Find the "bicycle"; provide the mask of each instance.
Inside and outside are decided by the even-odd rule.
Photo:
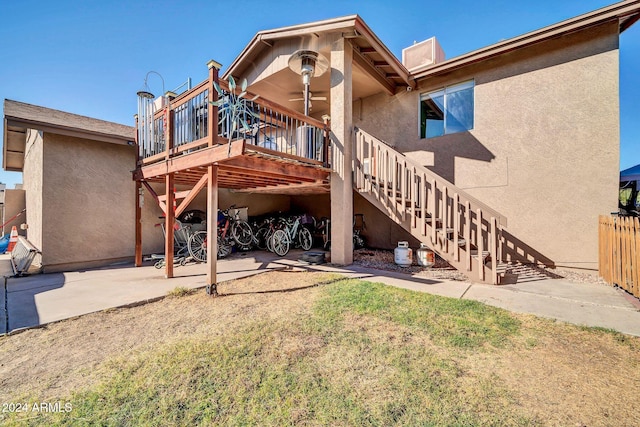
[[[361,232],[366,229],[366,224],[364,218],[364,214],[354,214],[353,225],[353,249],[360,249],[366,247],[366,242],[363,236],[361,236]],[[329,218],[323,217],[320,222],[320,225],[315,229],[322,234],[324,250],[330,250],[331,246],[331,222]]]
[[[189,260],[188,256],[190,252],[188,249],[188,244],[189,240],[192,236],[191,229],[191,225],[183,223],[175,218],[173,238],[174,236],[174,265],[180,265],[184,266]],[[165,266],[165,254],[160,255],[152,254],[150,259],[157,260],[154,264],[155,268],[160,269]],[[154,225],[157,227],[161,227],[163,235],[166,239],[165,223],[163,222]],[[165,219],[161,215],[160,219]]]
[[[254,225],[254,238],[253,242],[256,247],[262,250],[270,250],[270,239],[272,235],[276,228],[275,223],[276,219],[272,217],[264,218],[263,222],[259,226],[256,222]]]
[[[219,210],[217,222],[218,226],[217,244],[218,248],[217,255],[218,258],[223,258],[229,255],[232,251],[232,247],[236,245],[242,249],[250,248],[255,238],[250,225],[239,217],[239,213],[237,210],[235,215],[230,215],[228,211],[236,207],[233,205],[225,210]],[[207,231],[199,231],[192,234],[188,242],[188,248],[189,252],[194,259],[200,262],[206,262],[207,242]]]
[[[270,239],[270,241],[273,252],[280,256],[285,256],[293,243],[305,250],[309,250],[312,246],[313,242],[313,238],[309,229],[301,225],[301,219],[298,215],[295,219],[282,219],[281,222],[283,228],[280,228],[274,231]]]

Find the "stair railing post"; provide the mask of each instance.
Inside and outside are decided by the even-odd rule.
[[[416,209],[416,205],[419,201],[418,194],[418,184],[416,179],[417,175],[415,166],[410,171],[411,180],[411,184],[413,188],[412,194],[411,209],[412,227],[414,230],[417,226]]]
[[[490,249],[492,268],[491,267],[492,275],[492,284],[496,285],[498,282],[497,263],[498,265],[497,248],[498,243],[497,240],[497,222],[496,218],[492,216],[490,219],[491,228],[490,245]]]
[[[448,237],[449,221],[448,196],[448,188],[445,186],[442,191],[442,201],[441,201],[443,213],[443,220],[442,229],[444,236],[444,241],[443,239],[444,246],[443,250],[447,253],[449,253],[449,241]]]
[[[454,258],[456,262],[460,262],[459,243],[460,226],[459,207],[459,197],[458,193],[454,193],[453,201],[454,225],[454,241],[453,246],[454,254]]]
[[[421,179],[422,184],[421,197],[421,235],[426,237],[426,222],[427,188],[426,174],[423,173]]]
[[[476,236],[477,240],[478,253],[477,255],[479,271],[478,272],[478,276],[481,281],[485,280],[484,264],[483,257],[484,247],[484,243],[482,227],[482,211],[479,207],[477,210],[477,232]]]
[[[436,180],[432,178],[431,183],[431,208],[432,206],[431,238],[432,244],[435,245],[437,240],[437,222],[439,217],[436,202],[437,198],[436,197]]]
[[[390,209],[388,193],[387,190],[388,186],[387,184],[388,180],[389,160],[389,156],[388,151],[385,146],[383,153],[383,166],[382,179],[383,195],[384,203],[388,210]]]
[[[392,190],[392,202],[394,209],[397,209],[397,203],[398,205],[397,196],[397,182],[398,176],[397,178],[398,172],[398,156],[394,153],[393,160],[393,166],[392,187],[391,192]]]
[[[465,222],[464,233],[465,245],[466,257],[465,255],[466,261],[466,265],[467,271],[471,271],[471,210],[471,206],[469,201],[466,201],[465,206]]]

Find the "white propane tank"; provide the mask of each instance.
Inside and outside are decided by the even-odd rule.
[[[418,265],[425,267],[432,267],[435,263],[435,255],[433,251],[429,249],[427,245],[421,242],[420,248],[416,252],[416,256]]]
[[[397,265],[404,266],[409,266],[412,264],[413,256],[413,251],[409,246],[408,242],[404,241],[402,242],[398,242],[398,247],[394,251],[394,260]]]

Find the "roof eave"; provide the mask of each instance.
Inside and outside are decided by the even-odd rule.
[[[13,117],[5,115],[5,129],[9,126],[21,127],[27,129],[34,129],[45,132],[50,133],[82,138],[122,145],[134,145],[135,135],[126,136],[124,135],[109,134],[101,132],[64,126],[33,120],[17,117]]]

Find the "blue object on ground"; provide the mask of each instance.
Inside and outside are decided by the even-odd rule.
[[[9,234],[4,234],[0,239],[0,254],[4,254],[5,253],[7,249],[9,244],[10,236]]]

